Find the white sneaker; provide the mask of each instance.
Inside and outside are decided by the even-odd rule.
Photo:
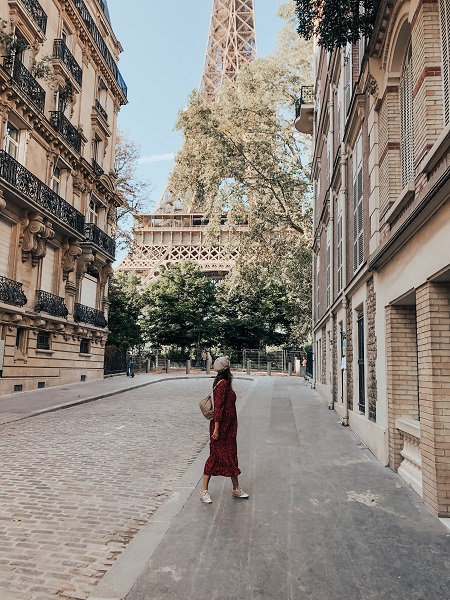
[[[212,503],[212,500],[207,490],[205,490],[200,493],[200,499],[205,503]]]
[[[239,487],[235,489],[233,489],[232,494],[234,497],[241,498],[246,499],[244,498],[249,498],[249,494],[246,493]]]

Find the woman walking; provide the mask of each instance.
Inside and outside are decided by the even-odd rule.
[[[236,439],[238,423],[236,409],[236,395],[232,387],[232,377],[229,360],[225,357],[220,357],[214,362],[213,369],[218,373],[214,381],[213,391],[214,401],[214,418],[210,424],[210,455],[205,464],[203,482],[203,488],[200,495],[201,500],[206,503],[212,502],[208,489],[211,476],[223,476],[231,478],[233,488],[232,495],[238,498],[249,498],[248,494],[239,487],[238,476],[241,472],[238,466],[237,445]]]

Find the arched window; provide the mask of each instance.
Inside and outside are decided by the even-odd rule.
[[[401,138],[400,142],[401,154],[402,176],[402,187],[405,187],[414,177],[414,128],[413,105],[413,78],[412,57],[411,42],[409,42],[402,66],[399,89],[400,103],[400,118]]]

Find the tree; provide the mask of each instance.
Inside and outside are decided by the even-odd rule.
[[[180,348],[182,352],[193,347],[210,341],[211,335],[212,314],[214,298],[214,284],[204,276],[196,266],[190,262],[172,264],[155,280],[146,289],[144,295],[145,305],[141,322],[142,329],[146,341],[156,346],[171,345]]]
[[[293,126],[293,105],[301,86],[312,83],[312,46],[296,34],[295,1],[281,5],[279,14],[288,20],[280,35],[278,49],[270,56],[256,60],[242,68],[234,82],[226,82],[214,103],[208,103],[196,92],[192,95],[187,109],[180,113],[176,127],[184,133],[184,145],[177,155],[169,184],[170,191],[179,198],[191,197],[197,208],[203,208],[210,218],[210,239],[214,243],[223,210],[228,214],[227,224],[234,237],[234,243],[240,247],[239,267],[258,278],[260,273],[267,273],[275,279],[279,276],[287,286],[286,297],[291,306],[290,314],[296,315],[297,327],[289,327],[290,335],[305,340],[310,336],[312,215],[309,169],[302,166],[301,156],[307,162],[309,139],[297,133]],[[248,221],[248,233],[239,233],[239,225]]]
[[[131,233],[132,221],[132,216],[137,213],[150,210],[150,200],[151,186],[150,182],[142,178],[137,172],[140,155],[140,148],[138,144],[129,138],[127,134],[118,130],[116,139],[114,168],[117,176],[116,182],[120,203],[117,209],[116,236],[119,248],[131,247],[133,241]]]
[[[354,43],[363,36],[367,37],[371,35],[377,12],[380,4],[379,0],[296,0],[298,23],[298,32],[304,39],[310,39],[315,35],[318,39],[318,43],[330,52],[335,48],[344,47],[348,42]]]
[[[140,282],[138,277],[133,274],[126,274],[118,272],[112,277],[109,284],[109,325],[110,333],[107,340],[108,344],[129,349],[142,344],[142,334],[139,320],[143,306],[143,296],[138,287]]]

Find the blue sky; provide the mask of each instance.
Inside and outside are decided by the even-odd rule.
[[[141,146],[143,164],[139,168],[142,175],[151,181],[153,186],[152,199],[156,203],[164,188],[173,163],[169,158],[178,150],[182,142],[180,134],[173,129],[179,110],[186,106],[189,93],[199,85],[203,64],[213,0],[107,0],[114,30],[124,49],[119,66],[127,84],[129,105],[122,107],[119,117],[119,125],[129,136]],[[264,56],[274,50],[277,34],[283,22],[275,16],[281,0],[255,0],[258,55]]]

